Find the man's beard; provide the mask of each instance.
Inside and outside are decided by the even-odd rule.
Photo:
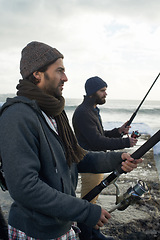
[[[50,86],[49,87],[45,87],[44,91],[45,91],[46,94],[53,96],[59,99],[59,98],[61,95],[58,90],[58,86],[57,88],[54,88]],[[46,81],[50,81],[50,79],[49,75],[45,72],[44,71],[44,76]]]
[[[96,104],[103,105],[106,101],[105,97],[101,98],[99,96],[95,95],[95,104],[98,105]]]

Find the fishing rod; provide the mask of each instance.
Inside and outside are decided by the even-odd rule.
[[[93,188],[90,192],[86,194],[83,198],[84,199],[88,200],[89,202],[98,195],[101,191],[112,183],[116,183],[115,182],[119,176],[123,173],[127,173],[121,169],[121,163],[115,171],[114,171],[107,177],[103,180],[102,180],[100,184]],[[131,155],[132,158],[134,159],[138,159],[140,158],[155,145],[160,141],[160,130],[159,130],[147,141],[132,154]]]
[[[128,122],[126,123],[125,127],[130,126],[130,125],[134,119],[141,106],[145,100],[150,91],[157,80],[159,78],[160,74],[160,72],[152,84],[148,91],[139,105],[136,110],[132,115]]]

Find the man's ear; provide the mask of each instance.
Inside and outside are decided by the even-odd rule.
[[[37,71],[36,71],[32,73],[34,74],[33,75],[37,80],[37,82],[40,82],[41,80],[41,72]]]

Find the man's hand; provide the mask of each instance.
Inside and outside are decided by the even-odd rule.
[[[135,138],[129,137],[130,144],[130,148],[131,147],[135,146],[138,140]]]
[[[123,124],[118,130],[121,135],[123,133],[123,135],[125,135],[129,133],[129,130],[131,128],[131,126],[126,126],[127,122]],[[126,126],[126,127],[125,126]]]
[[[99,220],[95,227],[95,229],[99,229],[100,226],[101,228],[104,224],[108,223],[108,219],[112,218],[111,217],[111,216],[105,209],[101,209],[101,215]]]
[[[130,172],[136,168],[137,168],[137,164],[140,163],[142,163],[142,159],[140,158],[141,159],[136,159],[136,160],[131,157],[129,153],[123,153],[121,156],[121,158],[125,161],[123,162],[122,163],[122,167],[121,167],[123,171],[128,172]]]

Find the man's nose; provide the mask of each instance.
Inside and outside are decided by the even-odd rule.
[[[63,73],[63,75],[61,79],[62,80],[65,82],[69,80],[68,79],[65,73]]]

